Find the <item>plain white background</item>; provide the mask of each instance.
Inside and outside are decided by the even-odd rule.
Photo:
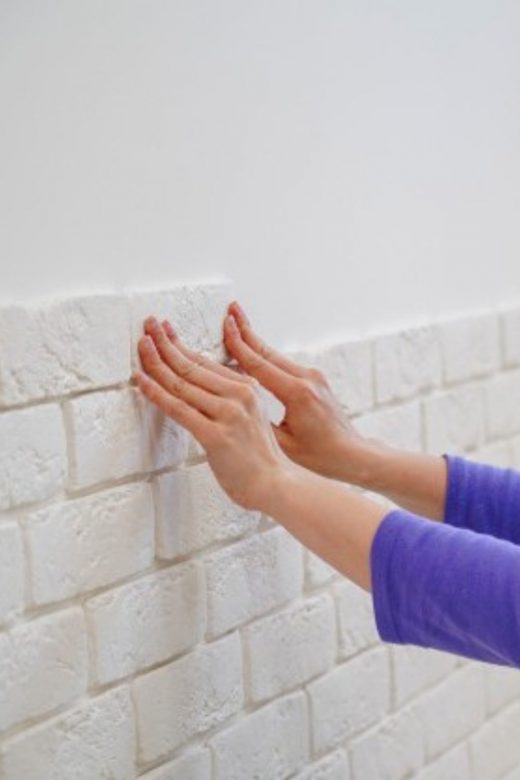
[[[284,347],[374,327],[517,300],[520,287],[520,53],[520,4],[515,0],[206,0],[3,0],[0,4],[0,224],[1,303],[79,292],[141,287],[230,276],[258,331],[275,345]]]

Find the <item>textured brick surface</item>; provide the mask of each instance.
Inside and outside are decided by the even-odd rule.
[[[344,577],[270,517],[242,509],[226,496],[207,462],[205,452],[188,431],[160,412],[129,382],[131,366],[137,367],[136,343],[148,313],[170,319],[187,345],[220,361],[230,360],[221,342],[222,318],[234,292],[230,281],[182,285],[152,291],[73,298],[31,307],[9,306],[0,311],[0,780],[360,780],[519,780],[520,680],[516,671],[417,646],[382,643],[377,633],[371,594]],[[409,450],[460,453],[479,461],[520,468],[520,306],[500,309],[294,349],[286,354],[301,365],[319,368],[359,432]],[[280,421],[285,407],[263,389],[264,412],[274,421]],[[384,496],[358,489],[374,501],[392,507]]]

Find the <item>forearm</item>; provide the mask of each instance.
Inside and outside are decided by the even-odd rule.
[[[271,482],[262,511],[281,524],[305,546],[331,565],[342,574],[371,593],[370,551],[373,539],[379,525],[389,509],[358,493],[337,481],[325,478],[296,466],[292,469],[287,469]]]
[[[435,520],[442,522],[445,505],[448,473],[445,459],[441,456],[396,449],[377,439],[364,440],[360,447],[355,485],[381,494],[411,512]]]

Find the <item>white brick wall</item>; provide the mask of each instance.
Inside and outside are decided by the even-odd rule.
[[[377,634],[370,595],[331,568],[271,519],[235,506],[219,487],[196,440],[142,398],[128,382],[143,318],[151,313],[170,318],[189,346],[224,361],[221,332],[226,304],[235,296],[229,280],[126,294],[96,295],[0,309],[0,780],[248,780],[452,780],[517,780],[520,760],[517,735],[520,724],[520,676],[513,670],[479,663],[426,648],[381,643]],[[361,335],[338,343],[309,346],[291,357],[322,369],[360,432],[412,450],[460,452],[479,460],[520,468],[520,307],[510,307]],[[281,407],[266,397],[268,413],[277,421]]]

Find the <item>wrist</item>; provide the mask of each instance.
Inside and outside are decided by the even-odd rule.
[[[363,489],[375,492],[384,492],[387,487],[385,481],[389,465],[399,452],[379,439],[368,437],[345,440],[340,450],[337,465],[338,473],[337,480],[346,481]]]

